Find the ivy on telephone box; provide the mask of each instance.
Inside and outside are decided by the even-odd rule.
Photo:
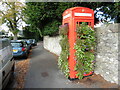
[[[95,48],[96,42],[95,44],[96,37],[95,39],[95,34],[94,30],[89,26],[85,24],[87,23],[83,23],[79,26],[77,26],[77,30],[76,33],[77,31],[77,36],[75,37],[77,37],[75,46],[76,52],[75,54],[76,58],[76,65],[75,69],[78,73],[77,74],[78,78],[81,79],[84,77],[84,74],[88,74],[89,72],[94,71],[95,55]]]
[[[69,48],[68,35],[67,37],[68,31],[68,26],[66,23],[65,25],[61,25],[59,28],[59,34],[61,35],[62,39],[61,38],[60,43],[62,50],[58,60],[58,62],[59,67],[68,79],[69,76],[69,71],[68,60],[69,52]]]
[[[61,70],[64,72],[65,76],[72,80],[76,79],[77,78],[81,79],[85,76],[88,76],[93,74],[94,68],[93,69],[94,62],[93,64],[95,57],[94,53],[95,41],[95,34],[93,29],[94,27],[94,11],[91,9],[84,7],[72,7],[74,8],[70,8],[64,11],[63,16],[62,26],[59,28],[59,32],[62,37],[60,44],[62,49],[58,62],[58,64]]]

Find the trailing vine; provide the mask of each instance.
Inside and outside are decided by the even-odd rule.
[[[68,33],[68,25],[66,24],[59,27],[59,32],[62,38],[60,42],[60,43],[62,50],[58,60],[58,65],[59,67],[68,79],[69,76],[69,70],[68,63],[69,49],[69,45],[67,33]]]
[[[95,34],[94,30],[89,26],[85,24],[87,23],[82,23],[79,28],[78,24],[77,27],[77,32],[76,30],[77,34],[77,37],[75,47],[76,51],[75,56],[76,54],[76,65],[75,70],[78,72],[77,75],[79,78],[80,79],[82,79],[84,75],[84,74],[88,74],[89,72],[94,71],[94,67],[95,59],[94,61],[95,57],[94,53],[95,43],[96,45],[95,40]]]

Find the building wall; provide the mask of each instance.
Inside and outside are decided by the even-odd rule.
[[[97,40],[95,41],[97,41],[96,50],[96,63],[95,72],[96,74],[100,74],[104,79],[111,82],[112,83],[117,83],[118,85],[118,63],[120,60],[118,60],[118,29],[120,24],[110,24],[110,25],[99,27],[95,29],[96,33]],[[61,51],[61,48],[59,44],[60,38],[60,36],[54,37],[45,36],[44,39],[44,48],[48,50],[53,53],[54,53],[59,56]]]

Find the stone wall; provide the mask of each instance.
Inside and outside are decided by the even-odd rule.
[[[96,30],[97,40],[97,48],[96,63],[95,73],[98,74],[99,74],[103,77],[108,81],[112,82],[113,83],[117,83],[118,85],[118,25],[120,24],[111,24],[109,25],[100,27],[95,29]]]
[[[120,26],[119,26],[120,24],[111,24],[107,26],[103,26],[95,29],[97,38],[97,45],[96,62],[95,73],[98,74],[99,74],[106,80],[111,82],[112,83],[117,83],[118,85],[118,30]],[[55,37],[51,37],[45,36],[44,39],[44,48],[48,50],[53,53],[54,53],[59,56],[61,51],[61,48],[59,44],[60,38],[59,36]]]
[[[58,36],[54,37],[44,36],[44,41],[43,42],[44,48],[48,50],[53,53],[54,53],[59,56],[61,51],[61,46],[59,45],[60,37]]]

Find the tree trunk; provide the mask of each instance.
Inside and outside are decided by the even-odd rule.
[[[17,40],[17,34],[14,34],[13,40]]]

